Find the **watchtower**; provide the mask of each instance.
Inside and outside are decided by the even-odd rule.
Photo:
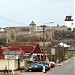
[[[29,25],[29,29],[30,33],[32,33],[36,32],[36,25],[33,20]]]
[[[65,21],[65,26],[66,26],[70,29],[71,29],[72,32],[73,30],[73,21],[72,16],[66,16]]]

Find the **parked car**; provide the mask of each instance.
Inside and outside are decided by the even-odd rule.
[[[49,62],[49,63],[51,67],[55,67],[56,65],[56,63],[52,61]]]
[[[40,64],[49,66],[49,63],[47,62],[38,62],[33,65]]]
[[[35,65],[34,65],[26,69],[26,71],[33,72],[42,72],[43,70],[43,65],[39,64]],[[45,67],[45,71],[48,71],[48,67],[46,65]]]
[[[48,62],[38,62],[33,65],[39,65],[37,64],[44,65],[48,68],[49,71],[50,69],[50,67]]]

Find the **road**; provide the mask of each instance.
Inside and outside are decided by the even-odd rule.
[[[46,73],[40,72],[24,72],[20,74],[23,75],[75,75],[75,58],[70,61],[66,63],[65,63],[61,66],[56,67],[51,69]]]
[[[50,70],[51,71],[48,71],[46,75],[75,75],[75,59],[72,59],[72,60],[66,63],[61,66],[59,66]]]

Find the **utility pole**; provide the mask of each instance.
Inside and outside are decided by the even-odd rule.
[[[6,42],[8,45],[8,35],[7,31],[5,31],[6,38]]]
[[[43,68],[43,72],[45,72],[45,27],[48,27],[44,25],[40,26],[43,28],[43,61],[44,63]]]
[[[40,26],[43,28],[43,63],[44,61],[43,69],[44,74],[45,72],[45,29],[47,26],[44,24],[54,23],[55,22],[50,22],[48,23],[43,24],[45,25]]]
[[[63,44],[63,62],[64,60],[64,42]]]

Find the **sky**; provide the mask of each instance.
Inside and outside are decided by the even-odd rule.
[[[72,16],[73,19],[74,17],[74,0],[0,0],[0,27],[8,27],[23,26],[27,26],[32,22],[30,21],[34,21],[38,27],[40,25],[47,24],[49,26],[58,25],[56,24],[63,25],[65,24],[64,18],[65,20],[65,16]],[[51,23],[48,22],[55,22],[51,24]]]

